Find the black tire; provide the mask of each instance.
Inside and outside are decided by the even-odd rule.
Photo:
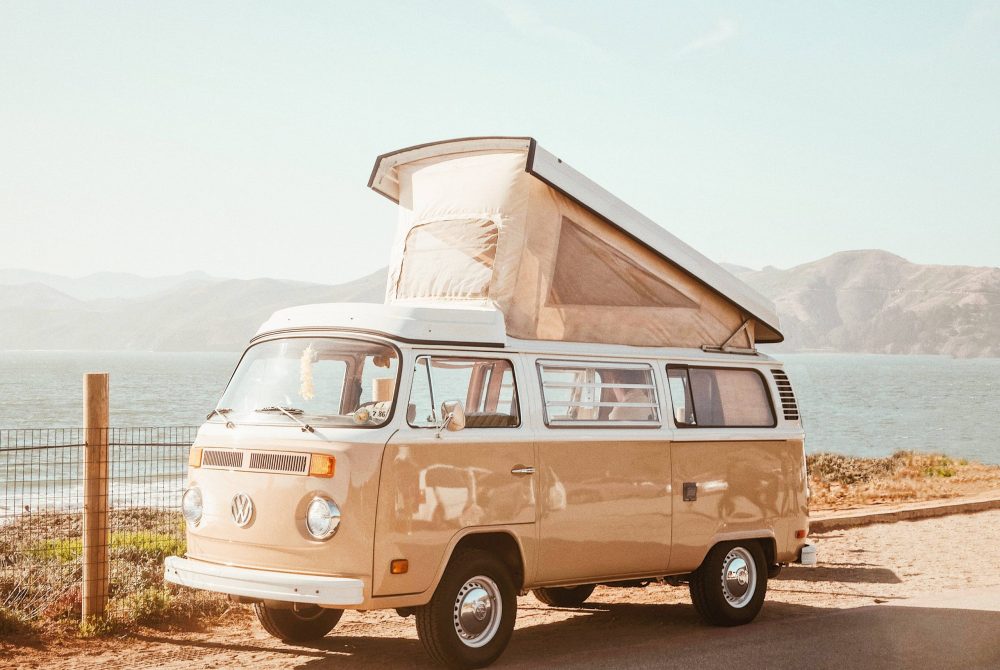
[[[758,614],[763,604],[767,588],[768,570],[763,551],[758,542],[751,540],[721,543],[712,548],[699,568],[691,574],[689,585],[691,598],[697,612],[705,623],[720,626],[736,626],[751,622]],[[724,569],[727,564],[731,566],[728,585],[724,585]],[[747,583],[742,585],[744,577]]]
[[[254,609],[258,619],[266,631],[273,636],[285,642],[305,642],[322,638],[336,626],[343,614],[343,610],[322,608],[314,605],[295,604],[288,608],[273,608],[261,603],[254,603]]]
[[[439,664],[452,668],[481,668],[493,663],[504,651],[512,634],[516,616],[516,592],[507,566],[495,556],[482,550],[465,550],[453,557],[430,602],[416,609],[415,616],[418,636],[429,656]],[[474,599],[478,593],[482,607],[475,607]],[[463,602],[466,606],[464,618],[459,616]],[[499,617],[496,617],[496,605],[499,604]],[[468,632],[463,626],[463,622],[469,623]]]
[[[548,606],[557,607],[579,607],[589,598],[595,589],[596,585],[591,584],[571,587],[559,587],[539,588],[532,590],[533,595],[540,601]]]

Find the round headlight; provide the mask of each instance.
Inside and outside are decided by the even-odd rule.
[[[200,489],[196,487],[190,487],[183,493],[181,506],[183,516],[188,523],[192,525],[196,525],[200,522],[203,512],[203,499]]]
[[[335,533],[341,520],[341,510],[333,500],[322,496],[315,496],[308,506],[306,516],[306,528],[310,535],[317,539],[327,539]]]

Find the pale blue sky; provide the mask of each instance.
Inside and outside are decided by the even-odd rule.
[[[275,276],[326,282],[346,281],[385,264],[395,207],[365,187],[376,154],[430,140],[481,134],[534,135],[541,144],[712,258],[752,266],[787,267],[848,248],[884,248],[923,263],[1000,265],[1000,2],[525,2],[345,3],[323,2],[54,2],[6,0],[0,4],[0,265],[71,274],[108,270],[161,274],[197,269],[228,277]]]

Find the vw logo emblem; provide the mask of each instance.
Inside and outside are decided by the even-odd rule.
[[[246,527],[252,521],[254,514],[254,506],[251,499],[247,494],[239,493],[233,497],[231,504],[231,514],[234,521],[239,527]]]

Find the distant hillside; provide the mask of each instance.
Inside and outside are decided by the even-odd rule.
[[[758,271],[726,263],[725,268],[776,302],[786,340],[777,351],[814,350],[1000,357],[1000,268],[918,265],[884,251],[849,251],[789,269],[766,268]],[[25,282],[7,286],[12,271],[0,271],[0,349],[84,349],[186,351],[239,351],[271,312],[287,306],[320,302],[381,302],[384,293],[385,269],[349,283],[334,286],[273,279],[237,280],[212,278],[205,275],[182,275],[171,278],[142,278],[121,274],[93,298],[81,298],[79,286],[72,296],[58,289],[62,281],[87,281],[24,275]]]
[[[769,267],[759,271],[737,270],[735,274],[775,302],[786,339],[780,350],[826,350],[846,352],[917,354],[944,354],[959,357],[1000,357],[1000,268],[955,266],[917,265],[883,250],[841,252],[820,260],[784,270]]]
[[[0,287],[36,283],[45,285],[71,297],[82,300],[134,298],[169,290],[190,281],[213,281],[210,276],[202,272],[190,272],[178,275],[155,277],[144,277],[132,274],[109,272],[100,272],[77,278],[63,276],[20,269],[0,269]]]
[[[156,350],[161,351],[240,351],[263,321],[275,311],[288,306],[321,302],[380,302],[384,294],[385,272],[379,271],[361,279],[335,286],[273,279],[236,280],[189,279],[163,291],[128,299],[77,300],[39,283],[0,287],[0,349]]]

